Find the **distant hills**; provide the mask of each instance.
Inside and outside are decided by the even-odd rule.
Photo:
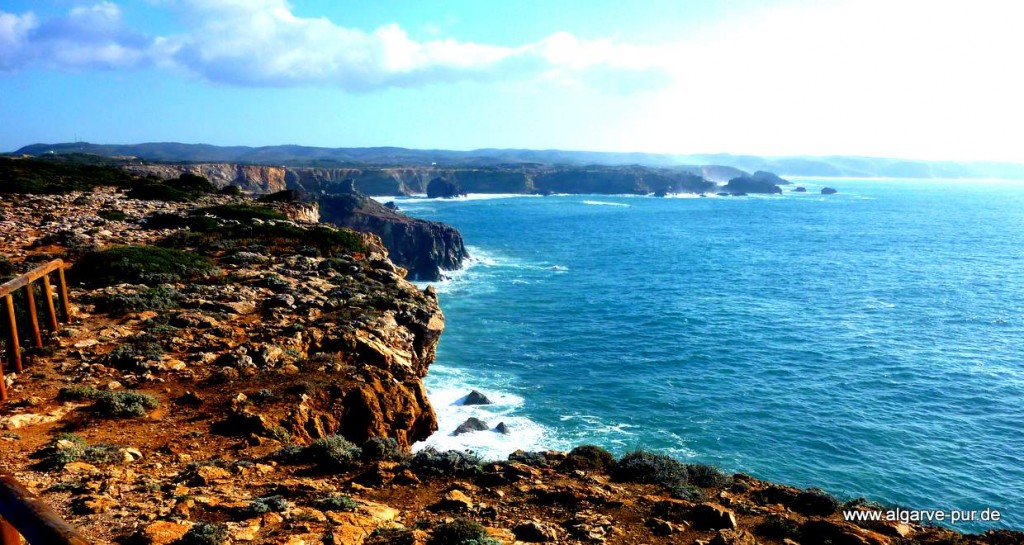
[[[173,143],[148,143],[124,145],[110,145],[75,142],[24,146],[13,154],[35,155],[81,153],[158,162],[214,162],[335,168],[371,165],[402,167],[428,166],[468,168],[537,165],[560,165],[567,166],[598,165],[605,166],[638,165],[663,168],[711,165],[731,167],[748,172],[761,170],[792,176],[847,177],[963,178],[1024,179],[1024,163],[930,161],[847,156],[809,157],[766,157],[724,154],[684,155],[546,150],[504,149],[481,149],[468,151],[408,149],[396,147],[330,148],[289,145],[255,147]]]

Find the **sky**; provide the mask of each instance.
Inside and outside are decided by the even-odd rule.
[[[252,146],[290,144],[330,147],[396,146],[429,149],[527,148],[684,154],[721,153],[764,155],[859,155],[940,160],[1023,162],[1024,74],[1019,57],[1024,48],[1024,6],[1014,1],[974,0],[644,0],[455,0],[440,2],[405,0],[205,0],[35,1],[5,0],[0,3],[0,151],[12,151],[27,144],[84,141],[96,143],[178,142]]]

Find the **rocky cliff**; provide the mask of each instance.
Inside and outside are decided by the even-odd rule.
[[[394,262],[407,269],[410,278],[416,280],[438,280],[444,271],[457,270],[468,256],[460,233],[453,227],[440,223],[414,219],[392,210],[369,198],[357,193],[350,192],[331,195],[324,195],[319,198],[322,221],[356,230],[373,233],[380,237]]]
[[[278,192],[287,188],[286,178],[287,169],[283,167],[220,163],[176,164],[132,164],[124,167],[137,176],[153,176],[165,180],[179,177],[183,172],[202,176],[220,188],[230,185],[238,186],[244,191],[257,194]]]
[[[250,193],[266,193],[288,188],[315,194],[345,193],[352,184],[358,192],[368,195],[395,196],[427,193],[430,181],[440,179],[466,193],[506,193],[515,194],[546,193],[595,194],[700,193],[714,191],[716,181],[727,173],[734,176],[743,172],[721,167],[710,167],[702,171],[683,169],[661,169],[635,166],[627,167],[561,167],[540,165],[475,168],[410,167],[396,168],[365,167],[355,168],[282,167],[226,164],[203,164],[181,165],[144,164],[125,167],[136,174],[155,176],[164,179],[175,178],[184,172],[205,176],[218,186],[235,185]]]

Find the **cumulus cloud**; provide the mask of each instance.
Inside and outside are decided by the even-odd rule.
[[[19,15],[0,12],[0,71],[36,64],[65,69],[124,68],[152,65],[218,83],[242,86],[332,86],[351,91],[367,91],[390,87],[414,87],[443,82],[546,79],[569,85],[587,85],[625,92],[663,84],[669,76],[650,51],[608,40],[584,41],[562,32],[537,42],[511,47],[438,38],[419,42],[394,23],[369,31],[345,27],[323,17],[297,17],[286,0],[181,0],[167,4],[187,22],[187,32],[165,36],[145,36],[125,28],[118,5],[108,2],[73,9],[65,16],[40,22],[32,13]]]
[[[119,7],[111,2],[102,2],[94,5],[75,7],[64,16],[41,21],[31,12],[20,15],[0,12],[0,70],[8,71],[35,64],[62,69],[87,69],[102,68],[109,69],[133,67],[147,62],[147,51],[150,40],[126,27]]]

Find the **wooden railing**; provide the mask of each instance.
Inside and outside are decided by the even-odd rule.
[[[21,545],[24,539],[31,545],[88,545],[89,541],[55,512],[7,473],[0,472],[0,545]],[[56,270],[58,277],[63,321],[70,324],[71,314],[67,285],[64,272],[65,264],[59,258],[0,285],[0,294],[5,300],[8,329],[6,339],[14,369],[19,373],[23,372],[20,345],[19,331],[14,300],[15,293],[24,287],[25,307],[31,327],[32,337],[37,347],[42,347],[43,343],[35,297],[35,282],[41,280],[50,329],[55,332],[59,330],[58,314],[54,301],[53,287],[49,276]],[[2,363],[0,366],[0,402],[8,400]]]
[[[62,519],[59,515],[8,474],[0,472],[0,545],[22,545],[22,535],[30,545],[87,545],[91,543],[73,527]]]
[[[50,274],[56,271],[58,275],[61,302],[64,323],[70,323],[71,315],[67,285],[64,272],[65,265],[62,260],[57,259],[0,285],[0,297],[4,297],[8,326],[7,339],[10,357],[16,372],[23,373],[19,333],[13,296],[18,290],[23,288],[27,305],[27,311],[35,345],[40,348],[44,345],[40,328],[34,290],[34,282],[42,280],[45,301],[51,330],[55,332],[59,330],[58,315],[54,302],[53,289],[50,280]],[[3,365],[0,363],[0,403],[8,399],[4,377]]]

